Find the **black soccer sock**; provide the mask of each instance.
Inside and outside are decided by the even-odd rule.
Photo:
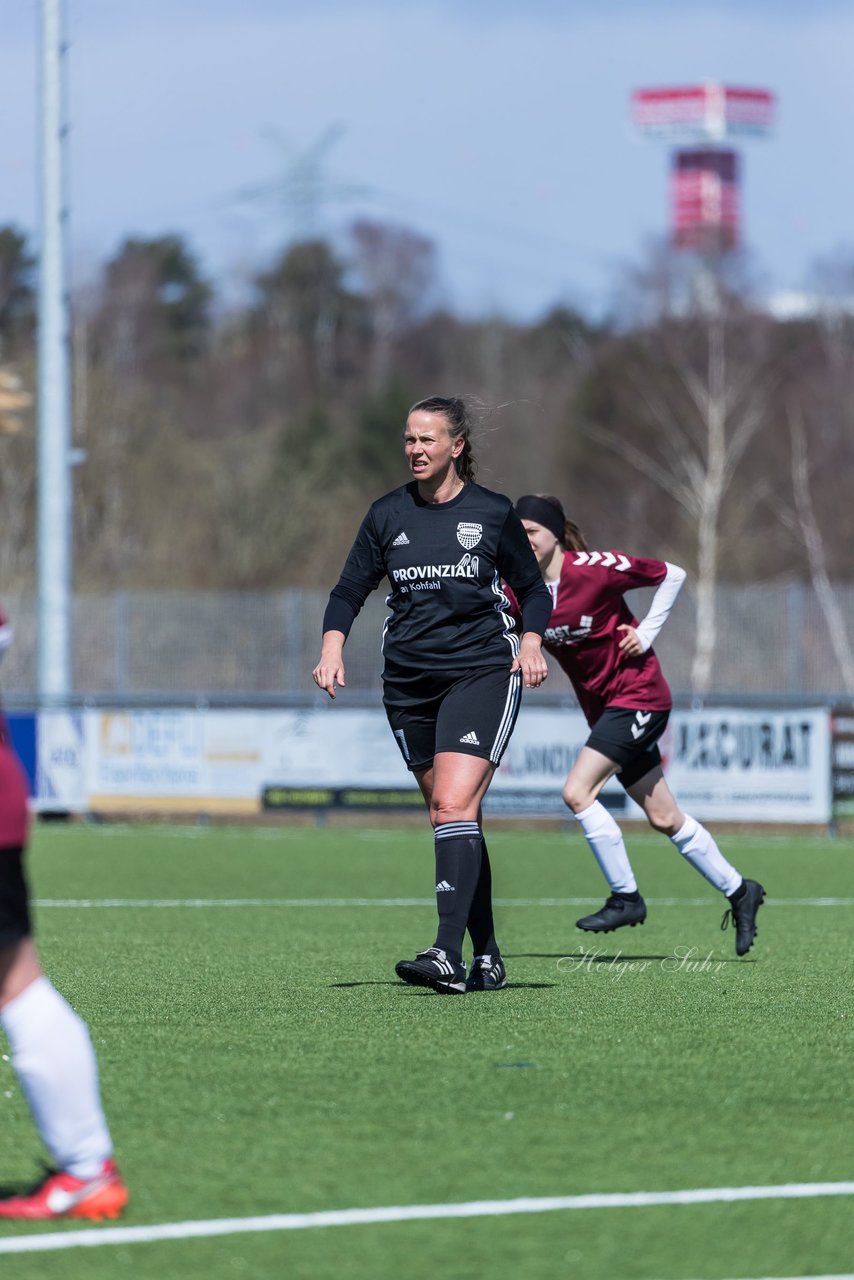
[[[494,933],[491,866],[485,839],[482,839],[482,855],[479,876],[471,904],[467,925],[475,956],[486,955],[497,956],[499,952]]]
[[[443,949],[452,961],[460,964],[462,957],[462,945],[470,910],[480,874],[482,854],[482,835],[479,823],[472,821],[445,822],[434,828],[436,877],[436,894],[439,923],[435,946]]]

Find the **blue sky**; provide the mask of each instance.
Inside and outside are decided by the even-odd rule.
[[[624,262],[636,262],[667,225],[667,148],[634,136],[628,114],[632,88],[704,81],[771,88],[780,98],[776,135],[743,146],[743,226],[756,271],[769,291],[805,286],[812,262],[854,242],[850,125],[854,114],[854,4],[824,0],[796,4],[789,0],[563,0],[163,0],[66,0],[70,40],[71,226],[76,277],[89,278],[126,236],[184,232],[206,271],[233,292],[265,263],[295,228],[294,210],[281,200],[242,197],[247,190],[276,186],[301,154],[333,128],[338,131],[323,170],[332,195],[319,204],[316,230],[335,237],[359,214],[411,226],[437,241],[444,300],[465,311],[533,317],[557,301],[599,313],[613,302]],[[37,0],[0,0],[3,40],[0,50],[0,223],[13,221],[34,232],[37,215]]]

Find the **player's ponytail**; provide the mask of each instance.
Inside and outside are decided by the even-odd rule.
[[[566,517],[562,504],[559,499],[551,495],[541,494],[537,497],[542,501],[547,502],[557,509],[560,520],[563,524],[563,535],[559,539],[563,548],[570,551],[587,551],[588,547],[579,527],[572,521]]]
[[[568,519],[565,519],[565,526],[563,543],[564,549],[572,551],[587,551],[589,548],[581,532],[576,524]]]
[[[413,405],[409,411],[410,414],[417,411],[440,414],[445,418],[449,436],[453,442],[461,437],[463,441],[463,449],[454,462],[457,473],[464,483],[474,482],[477,472],[477,463],[473,452],[471,439],[472,431],[471,416],[465,401],[459,397],[446,397],[433,396],[420,401]]]

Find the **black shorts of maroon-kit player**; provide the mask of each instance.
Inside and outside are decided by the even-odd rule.
[[[510,672],[509,665],[477,671],[445,671],[426,673],[385,673],[383,700],[389,723],[408,769],[413,772],[420,772],[431,767],[436,753],[451,752],[476,756],[498,765],[511,736],[521,704],[522,683],[520,671]]]
[[[657,744],[669,720],[670,710],[648,710],[619,707],[608,707],[592,727],[586,745],[620,766],[617,778],[625,789],[634,785],[661,762],[661,754]]]
[[[23,851],[19,848],[12,849],[0,849],[0,951],[31,935],[32,931],[28,891],[23,868]]]
[[[10,946],[31,934],[32,930],[28,899],[28,893],[23,864],[23,850],[27,836],[27,785],[23,770],[9,745],[0,741],[0,949]]]

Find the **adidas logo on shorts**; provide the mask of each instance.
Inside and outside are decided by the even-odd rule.
[[[478,737],[474,731],[470,731],[458,740],[462,743],[472,745],[480,745]]]
[[[402,531],[393,541],[392,546],[402,546],[409,545],[409,540],[405,532]]]
[[[454,892],[454,886],[450,885],[448,881],[443,879],[436,886],[436,893],[445,892]]]

